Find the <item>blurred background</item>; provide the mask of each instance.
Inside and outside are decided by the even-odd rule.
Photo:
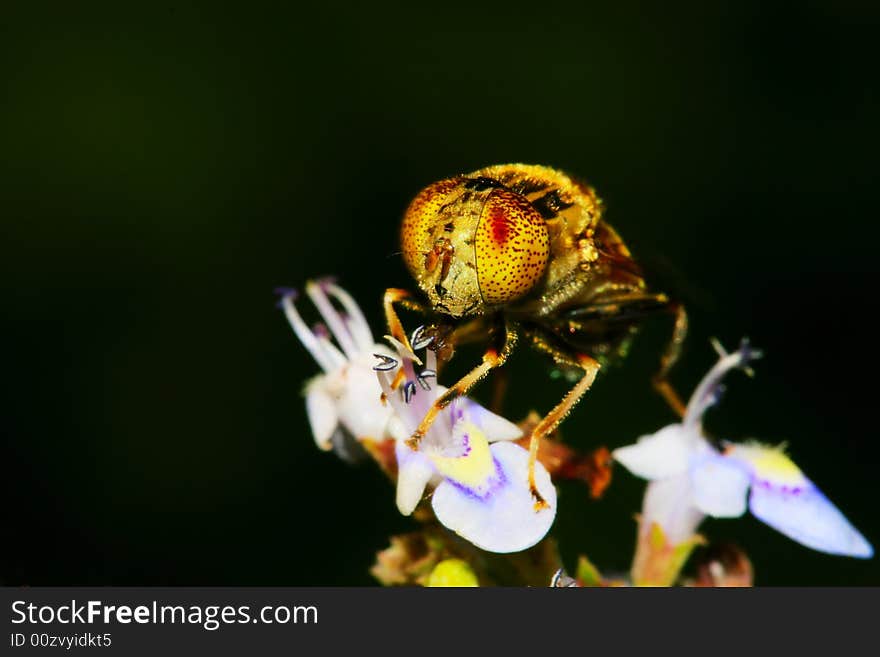
[[[495,163],[516,161],[554,165],[590,180],[607,204],[607,217],[653,274],[651,281],[686,301],[693,327],[675,383],[687,395],[714,360],[711,335],[733,348],[744,334],[767,353],[753,380],[734,374],[724,403],[707,418],[710,430],[729,439],[787,440],[795,460],[876,546],[880,544],[876,411],[877,155],[879,5],[855,2],[770,3],[754,1],[653,6],[626,2],[514,5],[432,3],[395,9],[296,4],[120,5],[5,3],[0,13],[0,59],[5,65],[0,109],[2,362],[2,584],[26,584],[373,584],[367,569],[390,535],[416,526],[394,507],[392,487],[374,467],[353,468],[314,447],[299,390],[317,369],[274,305],[273,288],[332,273],[357,297],[379,335],[383,288],[410,284],[396,245],[400,215],[417,190],[436,179]],[[601,379],[562,428],[565,440],[583,449],[624,444],[673,420],[648,383],[668,325],[648,324],[627,361]],[[570,569],[581,552],[609,573],[629,567],[643,483],[619,467],[605,498],[595,503],[580,484],[563,484],[555,532]],[[753,558],[757,584],[880,585],[880,564],[812,553],[749,517],[703,524],[710,539],[737,541]],[[539,355],[522,349],[513,360],[507,415],[550,409],[566,389]]]

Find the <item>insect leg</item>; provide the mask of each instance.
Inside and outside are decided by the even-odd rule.
[[[386,322],[391,336],[404,345],[411,349],[408,338],[400,320],[394,308],[394,304],[399,304],[404,307],[416,311],[424,311],[422,305],[412,299],[411,293],[407,290],[396,288],[388,288],[385,292],[383,298],[383,305],[386,318]]]
[[[500,322],[496,325],[491,346],[484,353],[480,364],[475,367],[436,399],[422,420],[419,426],[406,443],[411,449],[416,450],[421,440],[435,420],[440,411],[451,403],[456,398],[467,394],[472,387],[494,369],[502,366],[507,359],[517,341],[517,335],[514,327],[506,322]]]
[[[583,376],[563,398],[536,426],[532,432],[529,445],[528,475],[530,491],[535,501],[535,511],[539,510],[547,506],[547,502],[543,498],[539,492],[535,480],[535,468],[540,442],[542,438],[555,429],[577,403],[583,395],[591,386],[600,368],[600,364],[593,358],[584,354],[576,354],[573,359],[583,371]]]
[[[499,415],[503,414],[503,404],[506,394],[509,382],[509,375],[507,369],[502,369],[494,376],[492,394],[490,406],[490,410]]]
[[[687,334],[688,326],[688,318],[684,306],[676,302],[669,302],[668,309],[674,316],[673,332],[661,358],[661,365],[659,371],[653,376],[652,383],[655,389],[681,418],[685,415],[686,405],[668,379],[669,372],[680,357],[682,346]]]
[[[685,404],[668,379],[669,373],[678,359],[687,333],[688,319],[684,306],[680,303],[669,299],[665,294],[637,292],[622,295],[610,295],[568,312],[567,316],[583,327],[585,323],[596,323],[601,326],[634,325],[650,317],[664,314],[673,316],[673,327],[672,334],[661,356],[659,369],[652,379],[652,385],[677,415],[684,417]]]

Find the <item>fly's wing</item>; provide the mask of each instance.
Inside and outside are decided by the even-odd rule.
[[[616,325],[632,323],[639,323],[644,320],[664,313],[668,313],[672,304],[667,296],[662,294],[634,292],[617,295],[611,294],[596,299],[588,304],[577,307],[570,307],[558,313],[558,320],[565,322],[587,326],[594,324]]]
[[[584,353],[596,359],[604,366],[624,357],[631,341],[641,325],[650,318],[670,315],[674,306],[664,295],[634,292],[616,296],[601,297],[588,304],[565,309],[527,325],[526,330],[539,349],[549,354],[564,373],[578,376],[581,370],[575,366],[574,354]]]

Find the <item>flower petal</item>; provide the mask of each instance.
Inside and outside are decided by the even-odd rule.
[[[466,414],[485,434],[489,442],[517,440],[523,436],[523,432],[517,425],[485,408],[479,404],[467,398],[458,398],[460,402],[466,406]]]
[[[742,465],[716,453],[712,453],[697,459],[691,468],[691,481],[694,503],[703,513],[715,517],[738,517],[744,514],[747,508],[747,495],[751,479],[748,472]]]
[[[694,505],[690,476],[686,473],[652,481],[646,487],[640,521],[640,532],[650,531],[651,526],[655,523],[660,526],[671,545],[675,546],[690,540],[694,535],[698,526],[706,515]]]
[[[494,443],[490,448],[496,471],[493,485],[481,494],[449,478],[437,486],[432,499],[434,512],[441,523],[481,549],[498,553],[518,552],[534,545],[544,537],[554,521],[556,510],[556,491],[546,470],[538,462],[535,473],[537,488],[549,506],[536,511],[535,502],[528,488],[528,452],[517,445],[506,442]]]
[[[497,468],[490,450],[489,444],[485,436],[476,425],[467,421],[460,421],[455,424],[449,441],[441,450],[435,448],[425,452],[440,475],[478,496],[485,496],[497,483],[499,478]]]
[[[434,468],[430,460],[421,453],[413,450],[405,445],[404,441],[397,441],[395,448],[398,467],[398,472],[396,494],[396,501],[399,511],[404,515],[409,515],[413,512],[423,496],[426,487],[434,474]]]
[[[873,554],[873,549],[866,539],[846,518],[838,508],[820,492],[811,481],[807,480],[803,487],[793,488],[777,486],[765,481],[754,482],[750,499],[750,508],[755,517],[799,543],[816,550],[832,554],[864,558],[870,558]]]
[[[314,439],[319,448],[326,451],[332,449],[331,440],[334,431],[338,425],[339,419],[334,401],[323,385],[325,377],[321,376],[314,379],[306,386],[306,411]]]
[[[702,438],[695,436],[681,424],[671,424],[653,434],[640,438],[635,444],[619,448],[612,452],[615,459],[637,476],[650,480],[674,476],[687,471],[691,453]]]
[[[790,538],[812,549],[833,554],[865,558],[873,556],[873,548],[840,511],[801,471],[780,447],[772,447],[752,442],[744,444],[728,446],[726,457],[750,467],[753,481],[749,503],[753,515]]]
[[[796,488],[805,486],[808,481],[796,464],[785,454],[784,446],[770,446],[751,441],[744,444],[729,444],[725,451],[726,457],[742,464],[748,468],[752,474],[753,478],[770,482],[775,485]]]
[[[367,438],[378,440],[387,436],[387,425],[392,413],[391,406],[381,404],[382,390],[372,366],[374,359],[369,355],[362,355],[333,375],[337,395],[338,411],[340,419],[350,433],[360,440]]]

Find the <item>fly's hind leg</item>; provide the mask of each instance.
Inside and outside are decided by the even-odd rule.
[[[535,469],[541,439],[554,430],[570,412],[594,382],[600,368],[600,363],[590,356],[582,353],[568,353],[547,336],[532,334],[532,338],[538,349],[550,353],[556,361],[567,366],[579,368],[583,373],[578,381],[552,410],[544,416],[531,433],[529,446],[528,481],[530,491],[535,501],[535,510],[538,511],[549,506],[538,490],[535,478]]]
[[[652,378],[652,385],[674,412],[683,418],[686,405],[668,379],[670,371],[678,359],[687,333],[688,321],[684,306],[661,293],[647,293],[639,291],[630,293],[610,295],[569,312],[568,318],[580,327],[595,321],[606,326],[615,326],[636,325],[647,318],[661,314],[671,315],[673,319],[672,334],[660,358],[660,368]]]
[[[687,406],[668,379],[669,372],[680,357],[682,346],[686,337],[688,328],[688,318],[684,306],[679,303],[669,301],[667,307],[674,317],[673,330],[669,341],[662,355],[660,368],[653,378],[652,383],[655,389],[680,417],[684,417]]]
[[[406,443],[411,449],[416,450],[421,440],[427,432],[441,410],[447,406],[456,398],[467,394],[471,388],[491,371],[503,365],[507,359],[515,344],[517,337],[515,330],[511,325],[499,320],[496,325],[490,347],[485,352],[480,363],[436,399],[424,417],[416,430]]]

